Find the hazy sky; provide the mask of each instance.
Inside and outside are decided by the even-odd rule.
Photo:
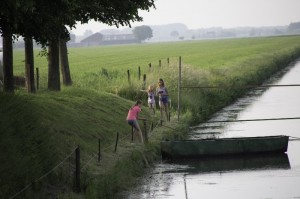
[[[141,25],[157,25],[173,23],[185,23],[189,29],[193,29],[213,27],[222,27],[227,28],[245,26],[254,26],[256,27],[263,26],[289,25],[292,22],[300,22],[300,0],[155,0],[156,9],[151,9],[150,12],[140,12],[140,14],[144,19],[144,21],[140,23],[132,23],[133,27]],[[108,28],[115,28],[114,26],[110,27],[100,23],[92,22],[86,25],[78,25],[76,30],[72,30],[73,33],[81,35],[87,30],[91,30],[95,33]],[[126,28],[121,26],[121,29]]]

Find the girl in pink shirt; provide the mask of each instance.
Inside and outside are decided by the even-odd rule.
[[[138,121],[138,115],[140,111],[141,113],[141,106],[142,102],[139,100],[138,100],[133,107],[130,108],[128,112],[127,119],[128,124],[133,127],[135,133],[138,133],[140,138],[141,143],[143,143],[143,137],[142,132],[140,128],[137,119]]]

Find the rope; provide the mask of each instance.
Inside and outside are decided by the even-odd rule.
[[[289,141],[299,141],[300,139],[300,137],[298,137],[288,136],[293,139],[289,139]]]
[[[223,120],[217,121],[208,121],[202,123],[215,123],[230,122],[245,122],[260,121],[265,121],[280,120],[296,120],[300,119],[300,117],[293,117],[291,118],[274,118],[260,119],[256,119],[240,120],[227,120],[227,121],[225,120],[221,121]]]
[[[253,85],[237,86],[182,86],[179,88],[185,89],[189,89],[187,88],[194,89],[231,89],[240,88],[238,89],[245,88],[261,88],[278,87],[299,87],[300,85],[300,84],[292,84],[288,85]]]

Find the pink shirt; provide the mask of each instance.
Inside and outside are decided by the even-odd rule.
[[[139,106],[135,106],[128,111],[127,120],[137,120],[137,116],[140,111],[141,113],[141,108]]]

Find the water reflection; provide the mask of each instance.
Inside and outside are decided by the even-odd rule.
[[[186,173],[193,174],[215,172],[245,171],[250,170],[260,170],[283,169],[290,169],[290,165],[288,155],[285,153],[280,153],[278,154],[251,155],[235,156],[208,157],[204,158],[191,160],[190,159],[186,160],[174,161],[169,161],[164,163],[166,166],[166,170],[161,173]]]
[[[122,198],[135,199],[155,199],[159,198],[170,199],[178,199],[187,198],[191,199],[206,198],[232,198],[237,199],[241,198],[245,199],[262,198],[300,198],[300,192],[299,188],[300,178],[300,141],[289,142],[287,154],[280,154],[257,156],[221,157],[200,159],[191,161],[183,160],[179,162],[165,162],[158,164],[139,182],[140,186],[136,189],[128,191]],[[232,105],[227,107],[212,117],[211,121],[240,120],[266,118],[279,118],[300,117],[300,91],[298,86],[292,88],[269,88],[255,89],[248,93],[246,97],[239,100]],[[235,137],[285,135],[293,137],[300,137],[300,124],[299,120],[287,120],[283,121],[246,122],[234,123],[206,123],[191,127],[190,139],[225,137]],[[300,84],[300,61],[294,65],[273,77],[267,84]]]

